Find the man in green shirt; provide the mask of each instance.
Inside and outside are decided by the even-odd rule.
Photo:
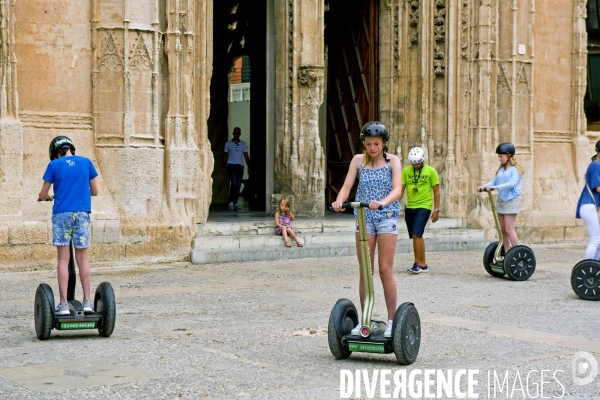
[[[433,224],[439,219],[439,206],[440,202],[439,185],[439,178],[436,170],[432,167],[424,163],[424,150],[418,147],[415,147],[409,150],[408,158],[411,165],[403,169],[402,174],[402,183],[400,195],[401,200],[406,188],[407,198],[407,202],[405,210],[405,220],[409,235],[413,242],[413,248],[415,259],[413,266],[407,271],[415,273],[428,272],[428,267],[425,258],[425,245],[423,237],[424,230],[430,216]]]

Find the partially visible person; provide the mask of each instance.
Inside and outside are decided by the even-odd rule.
[[[244,141],[240,140],[241,130],[238,126],[233,129],[233,138],[225,143],[224,149],[222,175],[228,175],[231,182],[228,201],[229,202],[228,206],[230,211],[238,211],[240,208],[237,203],[239,198],[242,181],[244,173],[244,159],[248,168],[248,174],[251,174],[250,163],[247,146]]]
[[[291,210],[290,205],[289,199],[285,197],[280,200],[278,210],[275,215],[275,233],[278,235],[282,235],[285,245],[285,247],[292,247],[287,237],[290,236],[295,241],[298,247],[303,247],[303,243],[300,242],[292,228],[291,223],[295,218]]]
[[[424,150],[419,147],[414,147],[409,150],[408,159],[411,165],[402,170],[402,182],[400,194],[401,199],[406,190],[407,198],[405,213],[405,220],[409,236],[413,243],[414,261],[413,266],[406,271],[416,273],[428,272],[429,268],[426,262],[424,234],[425,228],[430,216],[433,224],[439,219],[440,207],[439,177],[436,170],[424,162]]]
[[[503,245],[505,253],[511,248],[519,244],[515,228],[517,216],[521,207],[521,182],[525,171],[523,166],[519,163],[515,157],[515,147],[512,143],[506,142],[498,145],[496,151],[500,165],[495,178],[489,182],[477,188],[478,191],[485,189],[487,191],[494,189],[498,190],[497,199],[495,204],[502,233],[503,239]]]
[[[364,153],[355,155],[350,164],[348,173],[335,201],[331,205],[335,211],[342,211],[342,205],[347,199],[357,177],[359,182],[355,198],[356,202],[369,202],[369,208],[365,210],[367,234],[370,252],[371,269],[374,269],[375,248],[378,247],[378,261],[379,273],[383,288],[387,311],[387,322],[384,337],[391,337],[393,321],[396,310],[397,298],[397,289],[393,274],[393,262],[396,248],[397,236],[397,221],[400,210],[399,199],[401,183],[401,167],[399,157],[386,153],[387,149],[386,145],[389,135],[385,126],[376,120],[365,124],[360,133],[360,137],[365,147]],[[359,291],[361,308],[364,308],[365,286],[362,276],[359,272]],[[355,230],[356,244],[359,269],[361,264],[359,235],[357,226]],[[351,335],[358,335],[362,324],[360,323],[351,331]],[[377,209],[383,205],[383,210]]]
[[[50,161],[43,176],[44,181],[37,201],[52,200],[52,196],[48,195],[49,189],[54,186],[54,201],[52,215],[53,245],[57,247],[57,254],[58,264],[57,269],[60,299],[59,303],[55,311],[56,315],[70,315],[67,299],[68,276],[68,265],[70,257],[70,242],[73,241],[75,252],[75,259],[79,269],[79,273],[84,296],[82,304],[85,313],[93,313],[94,309],[90,296],[90,269],[88,259],[89,235],[90,230],[91,196],[98,196],[98,190],[96,178],[98,174],[92,162],[88,158],[75,155],[75,147],[72,141],[67,136],[57,136],[51,142],[49,148]]]
[[[600,164],[598,156],[600,155],[600,140],[595,145],[596,154],[592,157],[592,161],[588,166],[585,176],[585,185],[579,198],[576,213],[576,218],[581,218],[585,225],[588,233],[589,241],[584,254],[584,259],[589,259],[600,260],[600,223],[597,210],[600,205]]]

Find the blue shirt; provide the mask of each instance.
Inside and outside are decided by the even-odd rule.
[[[494,186],[498,186],[498,197],[505,202],[512,200],[521,194],[521,189],[522,175],[515,166],[510,165],[505,171],[502,166],[493,180],[485,184],[484,187]]]
[[[581,194],[577,205],[576,214],[576,218],[580,218],[580,209],[581,205],[586,204],[594,204],[594,199],[595,201],[597,206],[600,206],[600,193],[596,191],[596,188],[600,187],[600,163],[595,161],[590,163],[587,169],[585,176],[585,181],[594,195],[594,198],[593,200],[587,188],[585,185]]]
[[[79,156],[66,156],[54,160],[49,163],[42,179],[54,185],[54,197],[53,214],[57,214],[67,212],[91,212],[91,200],[90,181],[98,176],[98,174],[92,162],[87,158]]]

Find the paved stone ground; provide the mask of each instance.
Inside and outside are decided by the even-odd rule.
[[[93,267],[92,288],[104,280],[112,283],[117,297],[117,325],[111,338],[101,338],[96,331],[54,331],[48,341],[38,341],[34,333],[33,302],[37,284],[47,281],[57,293],[55,271],[27,271],[0,274],[0,399],[170,398],[340,399],[340,370],[388,370],[395,371],[478,369],[478,398],[541,398],[539,371],[545,370],[544,398],[600,399],[600,375],[590,385],[575,385],[571,373],[575,353],[585,351],[600,363],[600,302],[581,301],[570,288],[570,269],[583,256],[584,245],[533,246],[539,266],[530,281],[518,282],[489,276],[481,266],[482,251],[429,253],[430,273],[416,276],[403,271],[413,263],[410,254],[396,254],[395,271],[400,301],[414,302],[422,319],[422,346],[415,364],[401,367],[392,355],[353,354],[348,360],[335,360],[329,351],[326,331],[330,311],[338,298],[346,297],[357,303],[357,259],[349,257],[221,264],[196,266],[185,263]],[[385,309],[378,275],[375,279],[376,301],[374,316],[381,317]],[[488,385],[488,375],[508,379],[503,388]],[[368,398],[363,384],[360,396],[353,392],[352,398]]]

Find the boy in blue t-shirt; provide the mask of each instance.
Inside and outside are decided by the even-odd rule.
[[[83,308],[85,313],[94,313],[93,305],[90,299],[90,270],[88,260],[88,255],[91,203],[91,196],[98,196],[97,178],[98,174],[91,161],[87,158],[75,155],[75,147],[72,141],[66,136],[58,136],[51,141],[49,149],[50,161],[43,176],[44,182],[37,201],[48,200],[54,200],[52,216],[53,238],[53,245],[57,247],[58,268],[57,268],[60,298],[55,314],[60,315],[70,315],[67,299],[68,273],[68,265],[70,257],[70,243],[73,239],[75,250],[75,257],[78,267],[84,295]],[[54,197],[47,195],[51,185],[54,185]]]

